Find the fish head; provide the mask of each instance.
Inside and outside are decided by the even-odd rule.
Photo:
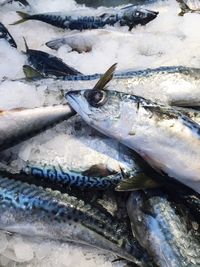
[[[111,137],[117,138],[119,140],[122,138],[126,137],[131,130],[132,124],[133,119],[129,119],[137,113],[137,101],[132,100],[130,95],[115,91],[109,90],[101,90],[87,89],[85,90],[73,91],[69,91],[66,95],[67,100],[72,107],[88,124],[96,129],[101,132]]]
[[[139,24],[144,25],[156,18],[159,12],[149,10],[140,8],[136,8],[135,6],[129,6],[122,9],[122,11],[123,13],[121,23],[120,21],[121,26],[126,25],[128,25],[130,29]]]
[[[1,22],[0,24],[0,39],[4,39],[8,41],[11,46],[17,48],[17,46],[14,40],[6,28]]]
[[[138,105],[138,101],[140,101],[140,97],[134,96],[120,92],[112,90],[108,90],[107,85],[112,79],[117,64],[114,64],[104,73],[93,89],[86,89],[75,91],[71,91],[67,92],[66,97],[69,103],[76,112],[91,126],[106,135],[115,138],[119,140],[126,138],[131,131],[134,120],[133,118],[134,114],[137,116]]]

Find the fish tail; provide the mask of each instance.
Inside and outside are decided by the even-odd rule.
[[[15,22],[9,25],[15,25],[20,24],[26,21],[30,18],[30,15],[27,13],[19,11],[16,11],[16,13],[23,19],[18,20]]]
[[[184,16],[185,13],[192,12],[192,9],[182,0],[177,0],[177,1],[179,4],[181,11],[178,15],[180,16]]]

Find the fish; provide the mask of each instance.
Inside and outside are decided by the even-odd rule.
[[[40,237],[68,242],[69,241],[90,246],[113,253],[122,258],[135,263],[139,266],[154,266],[151,259],[143,248],[139,244],[132,235],[127,224],[120,221],[102,208],[100,209],[96,206],[68,194],[61,194],[60,192],[17,181],[4,177],[0,177],[0,229],[5,231],[29,236]]]
[[[92,31],[88,30],[81,32],[74,33],[60,38],[49,41],[46,44],[46,46],[54,50],[58,50],[61,46],[67,45],[73,50],[71,51],[76,51],[79,53],[88,52],[92,51],[93,47],[102,37],[105,38],[111,38],[111,34],[112,35],[112,39],[118,39],[123,38],[124,42],[126,40],[133,40],[133,35],[129,33],[120,32],[107,30],[103,29],[98,29]]]
[[[69,118],[75,114],[68,104],[64,105],[61,105],[45,107],[40,107],[31,109],[27,109],[19,108],[7,110],[0,110],[0,151],[11,147],[21,142],[30,138],[52,126],[60,122]]]
[[[118,71],[114,74],[113,79],[108,86],[111,90],[118,87],[120,91],[126,92],[132,94],[136,94],[160,103],[169,104],[169,105],[187,107],[198,106],[200,102],[199,95],[199,69],[180,66],[172,67],[174,66],[168,67],[161,67],[153,69],[147,69],[136,71],[132,70],[126,71]],[[15,87],[18,83],[29,84],[33,85],[38,90],[45,87],[48,94],[56,93],[63,98],[63,92],[74,89],[75,90],[79,90],[83,88],[91,88],[98,80],[102,74],[82,75],[71,75],[60,78],[50,77],[45,77],[38,71],[27,65],[24,65],[24,71],[26,78],[22,78],[10,80],[6,77],[0,81],[0,86],[7,82],[12,82]]]
[[[15,41],[4,25],[1,23],[0,24],[0,39],[5,39],[12,47],[17,48],[17,45]]]
[[[159,267],[185,267],[200,266],[200,240],[199,223],[191,215],[189,210],[184,205],[170,197],[170,196],[161,190],[157,189],[153,189],[149,190],[132,192],[127,203],[127,208],[133,232],[136,237],[142,246],[147,249],[147,250]]]
[[[105,90],[107,84],[113,76],[113,72],[116,67],[115,63],[102,77],[94,87],[93,89],[88,89],[66,92],[66,98],[68,102],[77,113],[92,127],[104,134],[117,140],[139,154],[151,166],[158,172],[162,174],[166,174],[170,177],[176,179],[180,182],[191,188],[198,193],[200,193],[199,165],[200,159],[200,125],[191,120],[191,119],[172,107],[167,105],[158,104],[148,99],[135,95],[124,93],[117,91]]]
[[[59,27],[64,29],[77,30],[95,29],[102,28],[107,25],[114,26],[117,22],[121,26],[128,26],[130,31],[135,25],[144,25],[156,18],[159,12],[152,11],[134,6],[135,5],[129,5],[113,12],[108,13],[104,13],[98,16],[72,16],[57,12],[46,13],[40,14],[30,14],[19,11],[16,12],[22,19],[18,20],[10,25],[14,25],[22,23],[28,20],[37,20],[48,23],[54,26]]]
[[[81,73],[75,69],[63,62],[62,59],[56,57],[43,51],[30,49],[29,48],[24,38],[26,50],[25,55],[26,53],[28,63],[32,65],[36,70],[40,72],[42,76],[50,76],[61,77],[69,75],[80,75]]]
[[[108,89],[112,90],[116,89],[122,92],[138,95],[156,102],[169,105],[185,107],[200,106],[200,95],[199,91],[200,85],[200,68],[195,68],[180,66],[165,66],[167,67],[162,67],[150,69],[121,71],[116,71],[113,76],[113,78],[108,85]],[[36,72],[35,76],[29,69],[25,72],[29,72],[28,77],[28,84],[30,83],[39,89],[41,87],[46,87],[48,91],[57,91],[58,93],[63,95],[63,91],[74,90],[79,90],[83,88],[92,88],[102,75],[103,74],[99,73],[88,75],[70,75],[57,79],[48,77],[44,78]],[[13,82],[27,83],[26,78],[19,78],[21,79],[13,80]],[[3,79],[0,84],[7,81],[7,79]]]
[[[55,147],[48,147],[48,141],[34,142],[29,144],[28,154],[23,157],[23,152],[18,153],[21,147],[2,152],[0,156],[1,160],[0,165],[0,171],[6,171],[15,175],[22,174],[26,175],[27,180],[29,176],[35,177],[36,180],[50,182],[62,185],[62,187],[67,189],[72,188],[99,190],[105,190],[109,189],[114,190],[121,180],[130,177],[144,177],[142,160],[125,147],[109,138],[100,135],[87,125],[82,120],[79,116],[75,115],[70,118],[61,125],[61,130],[57,127],[51,130],[50,140],[61,137],[65,139],[58,143]],[[46,156],[48,153],[48,159]]]

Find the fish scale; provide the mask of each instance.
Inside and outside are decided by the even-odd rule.
[[[2,177],[0,177],[0,210],[1,214],[0,221],[0,229],[27,235],[43,236],[47,238],[58,239],[64,241],[72,241],[89,245],[116,253],[117,255],[130,261],[134,262],[140,266],[153,266],[151,260],[146,253],[138,243],[131,235],[129,228],[126,224],[118,220],[104,210],[91,205],[82,200],[67,194],[62,194],[52,190],[43,188]],[[51,223],[48,222],[50,218]]]
[[[93,189],[102,189],[104,190],[108,188],[112,188],[116,186],[123,177],[122,177],[121,173],[118,173],[104,177],[97,177],[84,175],[79,172],[71,171],[69,170],[65,171],[59,166],[33,166],[29,165],[27,166],[21,170],[21,174],[22,173],[47,180],[64,184],[68,186],[73,186],[84,189],[84,188]],[[133,171],[135,174],[137,173]]]
[[[199,255],[200,251],[200,237],[199,230],[195,230],[191,222],[195,222],[188,209],[181,203],[173,200],[169,195],[158,189],[149,190],[134,192],[130,195],[127,205],[128,212],[130,219],[133,231],[139,241],[149,252],[154,258],[160,267],[185,267],[200,266],[200,259]]]

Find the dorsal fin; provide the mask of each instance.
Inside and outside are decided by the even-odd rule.
[[[26,53],[29,49],[27,42],[24,36],[23,38],[24,42],[26,51]]]
[[[109,83],[110,80],[112,80],[115,69],[116,69],[117,63],[116,63],[112,65],[102,76],[96,84],[93,89],[96,90],[105,90],[105,86]]]

